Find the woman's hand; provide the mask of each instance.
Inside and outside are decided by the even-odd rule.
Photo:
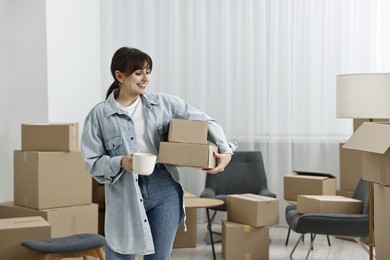
[[[216,163],[217,163],[216,167],[215,167],[211,169],[202,169],[205,171],[210,174],[215,174],[224,171],[225,167],[229,164],[232,155],[230,154],[222,154],[215,152],[214,154],[216,158]]]
[[[133,173],[133,156],[130,154],[123,156],[121,160],[121,168],[122,168],[131,173],[132,171]]]

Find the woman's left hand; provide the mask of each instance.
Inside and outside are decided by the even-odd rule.
[[[216,160],[216,167],[215,167],[211,169],[202,169],[206,172],[210,174],[215,174],[224,171],[225,167],[229,164],[232,155],[230,154],[221,154],[216,152],[214,153]]]

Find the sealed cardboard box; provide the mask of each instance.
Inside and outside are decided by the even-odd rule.
[[[22,241],[30,239],[43,238],[50,238],[50,224],[41,217],[39,215],[34,217],[12,218],[0,219],[0,236],[1,240],[0,247],[0,253],[1,259],[7,260],[20,259],[24,259],[27,251],[21,244]]]
[[[390,252],[389,242],[390,240],[390,227],[389,223],[390,215],[390,203],[389,205],[390,197],[390,187],[378,184],[374,184],[374,225],[375,233],[374,231],[375,241],[375,258],[378,260],[385,260],[389,258]]]
[[[28,207],[36,209],[43,209],[87,204],[91,204],[92,188],[91,176],[86,172],[80,151],[66,152],[45,152],[23,151],[14,151],[14,202],[16,205]]]
[[[174,248],[185,248],[196,247],[197,245],[197,209],[195,208],[191,208],[185,207],[186,213],[186,221],[187,231],[184,231],[184,227],[183,224],[180,225],[177,231],[174,242],[173,247]],[[186,201],[187,198],[194,198],[197,196],[196,195],[186,192],[184,194],[184,200]]]
[[[222,254],[225,260],[236,260],[240,259],[244,260],[249,259],[253,259],[269,260],[269,227],[266,226],[262,227],[255,227],[251,226],[224,220],[222,224]]]
[[[354,150],[342,148],[342,146],[345,144],[340,142],[339,147],[340,173],[340,191],[349,191],[353,192],[355,189],[359,181],[362,176],[362,165],[363,159],[361,151]]]
[[[323,195],[319,196],[315,195],[299,195],[297,203],[297,211],[302,214],[318,213],[329,214],[361,214],[362,210],[362,201],[355,199],[342,196],[329,196]]]
[[[228,195],[227,200],[228,209],[227,213],[227,217],[229,221],[231,221],[249,225],[256,227],[272,225],[275,225],[279,223],[279,202],[277,198],[273,198],[254,194],[237,194],[235,195]]]
[[[22,146],[22,150],[27,151],[75,151],[79,150],[78,123],[49,123],[47,124],[22,124],[21,129],[22,141],[21,139]]]
[[[203,144],[207,144],[208,124],[206,121],[182,120],[183,119],[171,119],[169,126],[168,140],[169,142],[192,143]]]
[[[336,178],[332,174],[326,173],[320,173],[299,171],[295,171],[293,174],[284,176],[284,199],[288,201],[297,201],[297,195],[336,195]]]
[[[160,142],[159,160],[158,158],[159,163],[173,164],[179,166],[201,168],[214,168],[216,164],[214,153],[218,151],[217,147],[212,145],[204,144],[175,143],[171,142]]]
[[[15,205],[13,202],[5,202],[0,204],[0,219],[7,218],[25,217],[32,216],[40,216],[46,220],[51,226],[51,237],[58,237],[82,233],[98,233],[98,204],[93,204],[81,205],[39,210]]]
[[[390,185],[390,153],[389,149],[390,145],[390,139],[388,138],[390,134],[390,123],[376,123],[366,122],[361,125],[344,145],[343,148],[361,151],[363,152],[362,175],[362,179],[372,182],[378,183],[384,185]]]

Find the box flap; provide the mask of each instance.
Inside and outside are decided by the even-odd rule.
[[[348,149],[356,150],[375,153],[383,154],[387,151],[390,146],[390,124],[384,123],[365,122],[360,126],[346,143],[341,147]]]
[[[331,178],[335,178],[335,176],[329,173],[310,172],[304,171],[295,171],[293,172],[297,174],[296,175],[308,176],[325,177]]]

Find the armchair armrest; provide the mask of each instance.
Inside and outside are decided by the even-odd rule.
[[[259,191],[258,195],[270,197],[276,198],[276,194],[273,193],[268,190],[268,188],[263,188],[263,189]]]
[[[216,193],[215,190],[212,189],[208,187],[206,187],[200,195],[200,197],[207,198],[214,198],[216,197]]]

